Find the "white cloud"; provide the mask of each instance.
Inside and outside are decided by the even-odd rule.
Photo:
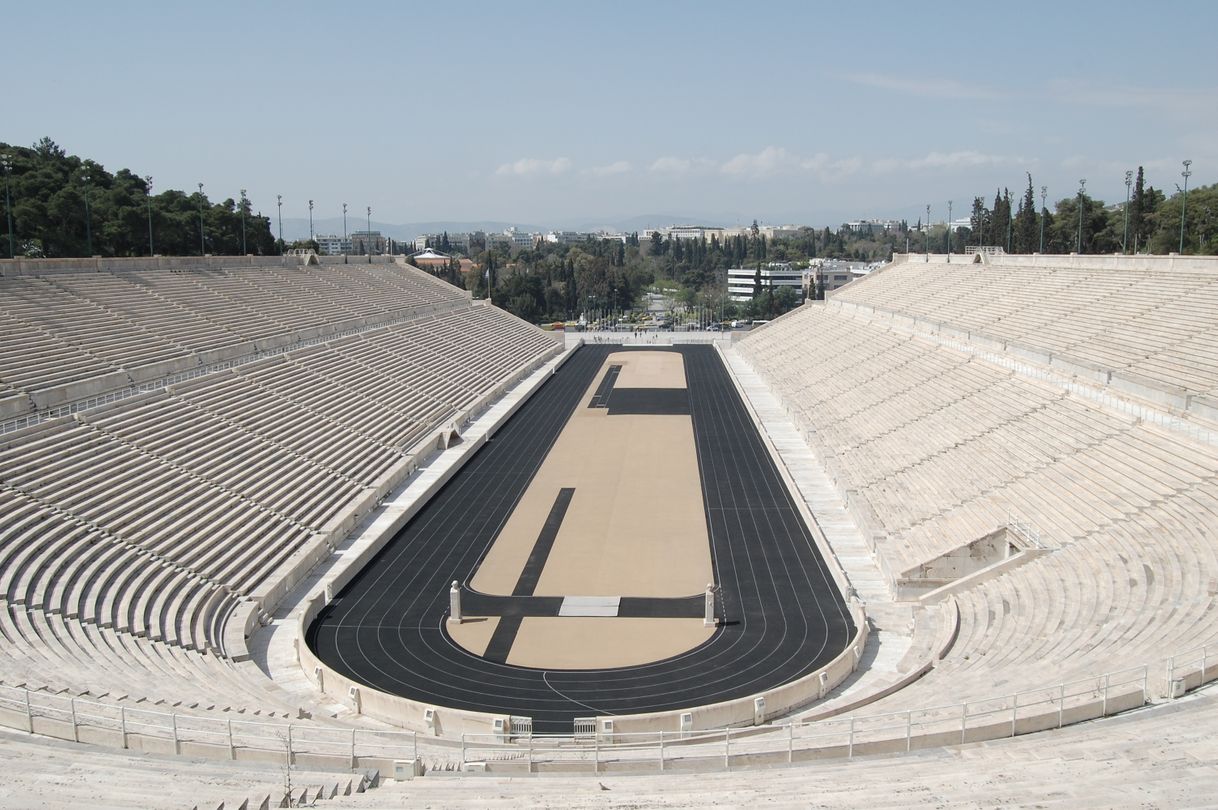
[[[723,174],[739,178],[760,179],[782,174],[792,174],[802,172],[812,173],[824,181],[837,180],[856,172],[864,165],[859,157],[834,158],[823,152],[807,157],[796,155],[784,148],[770,145],[755,153],[740,153],[724,162],[719,168]]]
[[[799,169],[816,174],[821,180],[830,181],[842,179],[859,171],[863,166],[863,160],[856,156],[841,158],[833,158],[826,153],[820,152],[809,158],[804,158],[799,161]]]
[[[896,76],[866,73],[844,75],[843,79],[858,85],[897,92],[908,96],[953,99],[963,99],[982,100],[1000,98],[999,94],[992,90],[979,85],[970,85],[955,79],[931,78],[923,78],[912,76]]]
[[[500,165],[496,170],[496,175],[506,176],[556,175],[563,174],[571,169],[572,163],[568,158],[561,157],[553,159],[522,158],[513,162]]]
[[[755,154],[741,153],[728,160],[719,168],[725,174],[736,176],[757,177],[769,176],[785,169],[789,170],[799,163],[785,148],[768,146]]]
[[[1186,89],[1170,87],[1152,87],[1129,85],[1099,84],[1094,82],[1069,79],[1057,79],[1048,82],[1048,93],[1058,101],[1073,105],[1101,107],[1142,109],[1193,117],[1212,117],[1213,111],[1218,108],[1218,88]]]
[[[593,167],[584,171],[584,173],[595,176],[608,176],[629,173],[633,168],[630,162],[624,160],[620,160],[606,165]]]
[[[919,158],[883,158],[875,161],[871,167],[874,172],[879,174],[902,171],[916,171],[929,169],[938,170],[952,170],[1005,165],[1027,165],[1034,162],[1018,156],[992,155],[972,150],[961,150],[952,152],[931,152]]]
[[[656,159],[649,167],[649,171],[659,173],[682,174],[705,170],[713,167],[713,162],[704,158],[685,158],[669,156]]]

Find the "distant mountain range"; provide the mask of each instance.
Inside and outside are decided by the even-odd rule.
[[[427,233],[453,233],[479,231],[501,232],[512,226],[523,232],[544,232],[552,230],[572,230],[580,232],[590,232],[603,230],[627,233],[675,224],[694,224],[712,227],[734,225],[739,221],[732,217],[704,218],[666,214],[647,214],[624,219],[586,220],[566,220],[544,225],[516,222],[486,220],[468,221],[436,221],[395,224],[372,220],[371,228],[398,241],[406,241]],[[306,218],[284,218],[283,223],[283,237],[288,241],[308,238],[310,221]],[[343,221],[340,216],[313,219],[313,231],[315,235],[343,233]],[[366,219],[352,215],[347,219],[347,233],[368,228]],[[272,214],[271,225],[273,234],[277,235],[277,222]]]

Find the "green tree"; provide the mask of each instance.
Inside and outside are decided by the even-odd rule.
[[[1014,227],[1014,252],[1024,254],[1036,252],[1039,247],[1039,233],[1033,187],[1031,175],[1027,173],[1027,186],[1015,218]]]
[[[1187,254],[1215,255],[1217,246],[1215,242],[1218,229],[1215,219],[1218,214],[1218,184],[1189,189],[1185,217],[1184,241],[1183,252]],[[1183,202],[1183,193],[1176,193],[1157,206],[1155,219],[1156,225],[1149,242],[1151,252],[1157,254],[1177,252],[1180,248],[1181,207]]]
[[[161,254],[196,255],[199,250],[199,202],[203,207],[210,253],[240,253],[241,249],[241,218],[245,217],[247,249],[253,253],[276,253],[269,218],[253,213],[247,203],[240,205],[229,200],[215,206],[197,194],[187,197],[182,191],[166,190],[149,199],[147,182],[127,168],[112,174],[96,162],[69,154],[48,137],[29,148],[0,144],[0,153],[10,154],[13,166],[10,178],[15,237],[21,242],[23,254],[53,257],[83,256],[90,251],[101,256],[135,256],[148,254],[148,224],[150,203],[155,247]]]

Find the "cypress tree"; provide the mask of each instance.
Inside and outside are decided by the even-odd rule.
[[[1014,253],[1033,253],[1039,248],[1039,236],[1031,174],[1027,173],[1028,184],[1020,204],[1015,223],[1015,244]]]

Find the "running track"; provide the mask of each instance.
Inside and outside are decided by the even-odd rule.
[[[438,706],[532,717],[535,731],[571,733],[575,717],[670,710],[754,695],[814,671],[838,655],[855,629],[821,557],[720,360],[710,346],[646,347],[680,352],[684,358],[715,573],[720,590],[719,613],[726,621],[705,644],[679,656],[640,666],[585,671],[529,669],[488,661],[457,646],[444,631],[450,581],[467,583],[609,352],[624,350],[615,346],[584,346],[556,373],[338,596],[308,629],[307,643],[322,660],[342,674],[380,690]]]

